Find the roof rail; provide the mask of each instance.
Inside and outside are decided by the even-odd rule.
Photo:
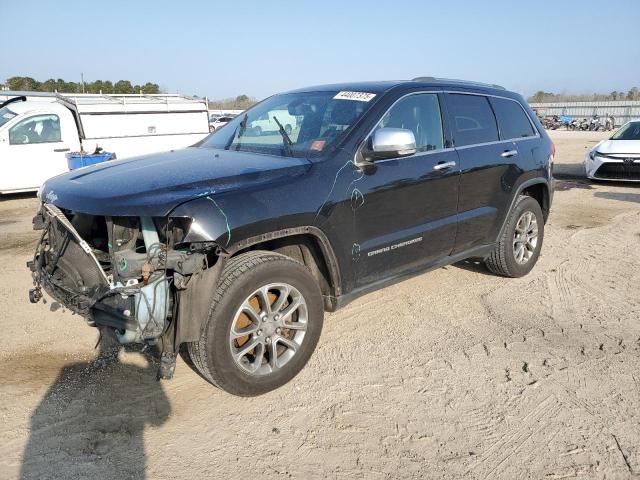
[[[503,86],[495,84],[491,84],[480,82],[455,79],[440,78],[428,76],[422,76],[411,79],[412,81],[421,82],[440,82],[453,83],[463,85],[486,87],[499,89],[506,90]]]

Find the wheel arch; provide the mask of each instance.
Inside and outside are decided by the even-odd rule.
[[[545,222],[547,221],[550,209],[549,187],[547,182],[539,181],[537,183],[533,183],[520,189],[518,195],[526,195],[535,199],[541,207]]]
[[[326,310],[333,311],[336,307],[336,298],[341,295],[341,278],[338,261],[329,240],[322,230],[313,226],[302,226],[274,231],[250,237],[235,243],[228,250],[229,258],[252,250],[259,250],[274,251],[295,259],[307,266],[318,282],[323,295]]]
[[[515,189],[515,193],[512,197],[509,207],[506,212],[500,229],[496,238],[496,242],[500,239],[505,229],[511,212],[519,196],[524,195],[532,197],[540,204],[545,222],[547,221],[550,209],[552,198],[552,191],[550,187],[549,182],[546,178],[535,178],[523,182]]]

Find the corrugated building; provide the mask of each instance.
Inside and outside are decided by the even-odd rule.
[[[630,120],[640,118],[640,101],[594,101],[592,102],[568,102],[546,103],[530,103],[531,107],[541,116],[556,115],[566,115],[577,119],[590,118],[596,113],[601,117],[611,115],[614,117],[616,126],[622,125]]]

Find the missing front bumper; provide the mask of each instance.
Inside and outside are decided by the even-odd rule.
[[[37,301],[41,296],[40,289],[44,289],[49,295],[70,310],[85,317],[90,325],[115,328],[122,343],[139,342],[158,337],[165,330],[168,305],[168,286],[164,274],[157,275],[146,285],[131,281],[125,284],[114,282],[112,276],[106,272],[91,246],[85,241],[60,209],[50,204],[44,204],[34,222],[34,228],[42,229],[43,233],[35,253],[33,261],[29,263],[35,286],[30,293],[30,301]],[[153,241],[158,244],[157,232],[149,231]]]

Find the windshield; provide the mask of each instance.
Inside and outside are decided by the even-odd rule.
[[[640,140],[640,121],[635,121],[629,123],[618,130],[611,138],[613,140]]]
[[[6,107],[2,107],[4,108],[0,108],[0,127],[1,127],[16,116],[17,116],[17,114]]]
[[[369,106],[374,95],[368,94],[349,96],[345,92],[327,91],[284,94],[271,97],[245,112],[232,119],[227,125],[211,135],[203,142],[202,147],[221,148],[238,151],[248,151],[283,156],[307,157],[321,154],[336,144]]]

